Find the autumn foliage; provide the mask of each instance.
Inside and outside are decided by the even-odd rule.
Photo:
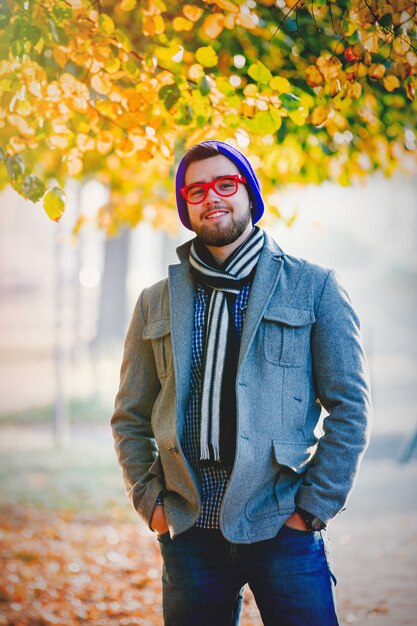
[[[160,557],[156,539],[142,536],[137,526],[118,520],[67,511],[44,511],[22,506],[10,506],[2,511],[0,539],[2,566],[0,577],[0,601],[1,607],[0,624],[26,626],[76,626],[84,624],[132,626],[139,625],[160,626],[162,622],[161,610]]]
[[[169,229],[173,213],[172,175],[177,156],[187,147],[207,138],[227,140],[249,154],[262,180],[269,210],[279,215],[274,189],[285,183],[318,183],[329,179],[344,185],[363,179],[377,169],[390,176],[397,169],[416,171],[416,137],[417,5],[415,0],[314,0],[210,0],[193,4],[158,0],[6,0],[0,11],[0,118],[1,142],[0,187],[10,183],[23,197],[42,202],[49,217],[58,221],[65,207],[64,183],[68,177],[98,179],[110,188],[110,202],[98,214],[99,225],[111,234],[122,224],[135,225],[144,215]]]

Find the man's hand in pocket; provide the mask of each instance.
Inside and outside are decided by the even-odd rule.
[[[169,530],[167,523],[164,510],[164,506],[161,504],[156,504],[152,516],[150,525],[151,529],[159,535],[165,534]]]

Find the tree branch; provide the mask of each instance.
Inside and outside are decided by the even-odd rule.
[[[320,32],[322,31],[321,27],[318,26],[315,15],[314,8],[314,4],[315,0],[312,0],[311,7],[311,14],[317,31]]]
[[[370,5],[368,0],[365,0],[365,3],[371,14],[381,29],[387,34],[389,34],[398,39],[408,44],[413,51],[417,52],[417,47],[413,46],[411,42],[395,32],[395,30],[385,26],[380,23],[378,16],[373,10]]]
[[[281,28],[281,27],[287,19],[291,13],[295,10],[297,10],[297,6],[299,5],[302,0],[297,0],[296,4],[292,7],[289,10],[284,16],[282,20],[280,22],[275,31],[267,43],[268,43],[269,45],[272,40],[277,34]]]

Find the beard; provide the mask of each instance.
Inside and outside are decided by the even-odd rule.
[[[231,217],[230,222],[225,227],[220,224],[206,225],[204,224],[198,227],[194,227],[193,230],[201,242],[206,245],[216,247],[220,247],[228,245],[237,240],[244,232],[251,220],[251,212],[249,206],[247,212],[239,218],[235,218],[233,214],[229,214]]]

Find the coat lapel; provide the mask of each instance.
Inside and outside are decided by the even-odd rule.
[[[274,241],[265,232],[265,242],[258,263],[247,306],[245,321],[243,328],[239,357],[238,368],[244,360],[249,349],[256,332],[269,301],[276,287],[282,270],[284,253]]]
[[[176,382],[177,402],[178,417],[184,416],[186,411],[189,393],[194,323],[194,286],[190,272],[188,257],[191,241],[181,246],[177,250],[181,263],[169,266],[169,288],[171,332]]]

